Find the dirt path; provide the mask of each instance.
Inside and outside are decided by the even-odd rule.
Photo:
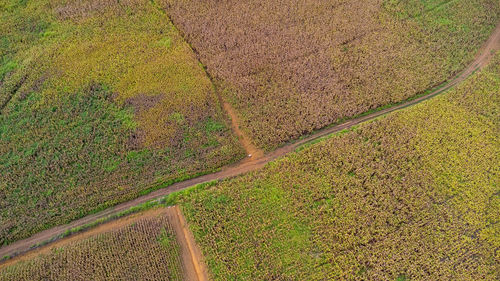
[[[194,237],[188,228],[185,220],[178,205],[169,208],[170,211],[169,220],[176,234],[177,239],[181,248],[181,253],[186,275],[184,280],[203,281],[208,281],[208,274],[207,269],[203,261],[203,257],[200,250],[195,243]]]
[[[238,137],[242,145],[246,151],[248,157],[243,161],[247,162],[260,158],[264,156],[264,152],[260,149],[255,146],[249,137],[240,130],[239,125],[241,123],[239,118],[235,112],[232,106],[227,102],[223,102],[223,107],[227,114],[231,117],[232,127],[233,130]]]
[[[194,185],[215,180],[222,180],[262,168],[267,163],[285,155],[300,146],[315,139],[340,131],[381,116],[421,102],[437,95],[453,87],[465,79],[477,70],[487,65],[490,60],[494,56],[494,52],[500,50],[500,23],[493,32],[489,39],[484,45],[475,59],[463,72],[449,80],[445,86],[426,95],[404,103],[360,117],[347,121],[344,123],[321,130],[303,139],[281,147],[272,152],[260,157],[252,157],[251,161],[245,160],[241,162],[224,168],[220,171],[215,173],[202,176],[174,184],[168,187],[161,189],[127,202],[122,203],[95,214],[90,215],[74,221],[68,224],[54,227],[38,233],[26,239],[18,241],[6,246],[0,248],[0,258],[7,255],[11,256],[28,251],[32,245],[47,241],[56,236],[63,234],[66,230],[92,222],[98,219],[107,217],[148,201],[157,200],[173,192],[181,190]]]

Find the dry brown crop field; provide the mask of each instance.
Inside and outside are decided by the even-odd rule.
[[[68,222],[87,214],[136,197],[153,189],[167,186],[173,182],[210,172],[244,157],[244,152],[232,130],[230,120],[224,113],[212,84],[193,52],[164,13],[150,0],[98,0],[78,1],[74,0],[40,1],[9,0],[0,2],[0,246],[50,227]]]
[[[365,1],[353,0],[318,1],[314,0],[289,0],[271,1],[263,0],[237,1],[160,0],[161,4],[189,43],[197,50],[200,59],[216,82],[219,90],[238,112],[244,130],[258,146],[270,150],[285,142],[329,125],[345,118],[349,118],[375,108],[408,99],[442,82],[462,69],[472,58],[500,18],[500,7],[497,0],[429,0],[421,1],[369,0]]]
[[[103,229],[98,233],[82,239],[73,240],[65,244],[5,267],[0,270],[0,280],[171,280],[185,280],[180,246],[177,240],[169,217],[164,210],[153,209],[132,219],[125,218],[126,224],[119,222],[111,222],[109,226],[103,225]]]
[[[500,209],[500,147],[498,139],[500,131],[500,53],[486,69],[475,74],[445,94],[313,144],[269,164],[262,170],[224,181],[181,198],[183,211],[202,250],[214,280],[483,280],[499,280],[500,225],[498,221]]]

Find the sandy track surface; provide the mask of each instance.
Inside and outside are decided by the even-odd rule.
[[[185,280],[190,281],[208,281],[208,274],[207,269],[203,261],[203,257],[200,250],[196,245],[193,234],[190,231],[179,207],[178,206],[168,207],[169,221],[176,234],[177,240],[180,246],[185,275]]]
[[[499,23],[488,40],[480,50],[472,63],[462,72],[456,76],[448,80],[444,86],[428,94],[392,107],[368,114],[322,130],[315,133],[295,142],[288,144],[260,157],[249,157],[252,159],[246,159],[241,162],[224,168],[218,172],[202,176],[174,184],[165,188],[157,190],[153,192],[130,201],[125,202],[97,213],[82,218],[65,225],[54,227],[38,233],[29,238],[17,241],[9,245],[0,248],[0,257],[7,256],[12,256],[29,251],[33,245],[47,241],[64,233],[65,231],[75,227],[84,225],[99,219],[104,218],[128,209],[139,204],[154,200],[159,199],[173,192],[182,190],[197,184],[203,183],[215,180],[220,180],[229,178],[262,168],[266,164],[293,151],[298,147],[313,140],[351,127],[366,121],[372,120],[383,115],[414,105],[433,97],[451,88],[463,81],[477,70],[487,65],[494,55],[496,51],[500,50],[500,25]],[[238,127],[236,115],[233,115],[233,127]]]

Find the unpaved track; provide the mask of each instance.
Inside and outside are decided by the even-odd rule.
[[[451,88],[464,80],[477,70],[487,65],[496,51],[500,50],[500,25],[499,23],[488,40],[480,50],[474,61],[461,73],[449,80],[445,86],[422,97],[382,110],[360,117],[347,121],[344,123],[321,130],[313,134],[298,141],[288,144],[260,157],[256,157],[250,160],[245,160],[237,164],[225,167],[221,171],[174,184],[168,187],[153,192],[130,201],[125,202],[97,213],[82,218],[65,225],[58,226],[38,233],[26,239],[18,241],[4,247],[0,248],[0,258],[7,255],[11,256],[28,251],[35,244],[47,241],[54,237],[62,234],[69,229],[87,224],[101,218],[105,218],[145,202],[161,198],[173,192],[181,190],[194,185],[215,180],[221,180],[239,175],[262,168],[267,163],[287,154],[303,144],[324,136],[343,130],[386,114],[416,104],[433,97]]]
[[[186,281],[208,281],[208,273],[205,265],[203,261],[203,257],[200,250],[195,243],[194,237],[188,228],[187,224],[178,206],[173,206],[168,209],[169,221],[176,234],[176,237],[181,249],[181,254],[184,268],[185,278]]]
[[[264,156],[264,152],[260,149],[255,146],[252,141],[239,127],[240,121],[232,106],[227,102],[223,102],[223,106],[226,113],[230,116],[232,125],[233,132],[237,135],[241,144],[245,150],[247,154],[247,158],[242,161],[246,162],[250,162],[254,159],[260,158]]]

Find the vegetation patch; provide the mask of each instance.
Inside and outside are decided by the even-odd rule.
[[[77,218],[127,200],[174,182],[213,171],[244,156],[244,152],[230,128],[230,122],[224,114],[212,84],[187,43],[182,38],[169,20],[151,1],[141,0],[70,1],[66,0],[18,1],[10,0],[0,5],[0,224],[0,245],[27,237],[39,231]]]
[[[353,130],[327,138],[269,164],[262,170],[222,182],[176,197],[204,254],[214,280],[487,280],[495,280],[498,274],[499,225],[498,216],[500,209],[498,180],[500,173],[498,166],[500,151],[498,140],[500,92],[500,54],[493,63],[444,95],[360,126]]]
[[[237,1],[161,0],[162,5],[199,54],[199,58],[216,81],[225,99],[233,105],[241,120],[240,126],[259,147],[271,150],[288,141],[346,118],[353,117],[373,109],[405,100],[441,83],[464,68],[499,21],[500,7],[497,0],[468,0],[446,1],[439,0],[383,1],[338,0],[334,1],[269,1],[265,0]]]

